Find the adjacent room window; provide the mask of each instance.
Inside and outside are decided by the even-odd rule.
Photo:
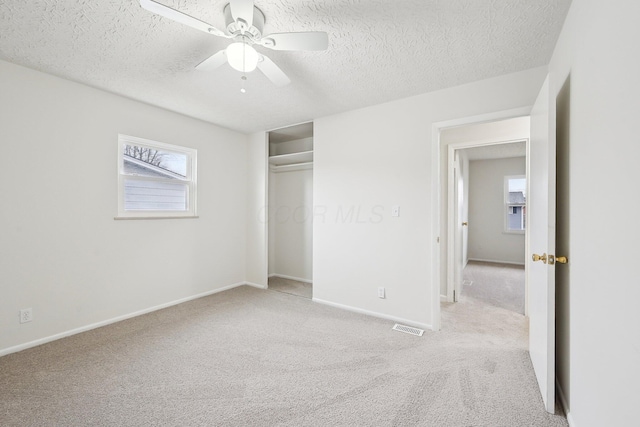
[[[118,218],[163,217],[196,217],[196,178],[197,150],[124,135],[118,135]]]
[[[526,226],[526,177],[522,175],[517,176],[506,176],[504,181],[505,219],[505,232],[523,233]]]

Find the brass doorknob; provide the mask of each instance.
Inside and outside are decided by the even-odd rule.
[[[462,222],[462,226],[468,226],[468,222]]]
[[[532,255],[532,259],[534,262],[541,261],[545,264],[547,264],[547,254],[545,253],[543,253],[543,255],[534,254]]]
[[[567,257],[563,256],[557,256],[556,258],[556,262],[562,264],[567,264],[568,262],[568,261]]]

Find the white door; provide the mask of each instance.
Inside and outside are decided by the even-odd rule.
[[[529,350],[535,373],[547,412],[554,413],[555,393],[555,266],[554,258],[555,250],[555,205],[556,171],[555,154],[556,144],[555,137],[556,127],[555,98],[552,94],[551,76],[547,76],[532,110],[529,161],[529,191],[527,195],[527,226],[529,230],[528,260],[529,298]]]
[[[463,230],[462,226],[463,216],[463,190],[463,179],[461,171],[461,164],[459,152],[456,150],[454,164],[454,196],[455,202],[454,225],[455,229],[454,258],[454,301],[459,301],[462,291],[463,247],[462,249]]]

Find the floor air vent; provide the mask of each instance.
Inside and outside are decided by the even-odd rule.
[[[424,330],[408,326],[397,324],[396,323],[392,329],[394,330],[418,336],[422,336],[424,332]]]

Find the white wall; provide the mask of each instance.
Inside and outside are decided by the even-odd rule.
[[[265,256],[268,244],[267,223],[267,212],[265,203],[268,185],[267,180],[268,168],[267,159],[268,153],[267,132],[261,132],[250,135],[247,154],[247,236],[246,281],[260,287],[267,287],[268,277],[268,269],[267,260]]]
[[[0,352],[6,352],[30,342],[245,281],[246,185],[247,136],[216,126],[26,68],[0,61],[0,139],[2,146],[0,161],[0,192],[2,196],[0,250]],[[196,148],[198,152],[198,219],[162,220],[113,220],[117,213],[117,138],[119,133]],[[18,324],[18,310],[33,307],[33,322]]]
[[[313,137],[308,137],[289,141],[269,142],[269,155],[272,156],[290,154],[309,151],[313,151]]]
[[[269,239],[271,244],[270,261],[270,274],[289,277],[306,281],[312,281],[312,254],[313,230],[312,226],[313,214],[313,171],[310,167],[306,169],[275,172],[270,173],[270,218],[271,233]]]
[[[436,237],[433,233],[432,199],[437,195],[437,184],[432,181],[432,123],[532,105],[547,71],[541,68],[495,78],[319,119],[314,122],[314,201],[316,208],[314,227],[314,299],[429,327],[433,321],[432,300],[433,272],[430,266]],[[376,292],[379,285],[387,288],[387,299],[379,299]],[[392,218],[390,214],[392,205],[400,205],[400,217]]]
[[[515,158],[477,160],[470,161],[469,214],[469,232],[468,249],[469,259],[477,260],[518,264],[524,265],[525,257],[525,233],[505,233],[504,177],[512,175],[526,175],[526,160],[524,156]]]
[[[264,253],[268,258],[268,272],[269,276],[275,274],[276,268],[276,226],[275,215],[278,209],[276,177],[275,173],[269,170],[268,177],[268,253]]]
[[[593,0],[573,2],[550,66],[559,92],[570,73],[569,115],[566,111],[567,100],[561,98],[560,134],[569,156],[569,168],[563,192],[569,198],[558,202],[569,205],[569,229],[559,231],[570,239],[564,248],[570,262],[565,268],[557,285],[562,296],[558,303],[557,321],[560,333],[557,358],[558,377],[568,404],[569,420],[574,427],[635,425],[638,421],[637,405],[640,399],[640,312],[637,308],[640,294],[637,266],[639,253],[640,224],[633,215],[621,221],[616,213],[623,205],[626,212],[640,212],[640,200],[637,196],[637,173],[640,150],[637,123],[640,112],[640,58],[638,54],[640,3],[628,1],[612,3]]]

